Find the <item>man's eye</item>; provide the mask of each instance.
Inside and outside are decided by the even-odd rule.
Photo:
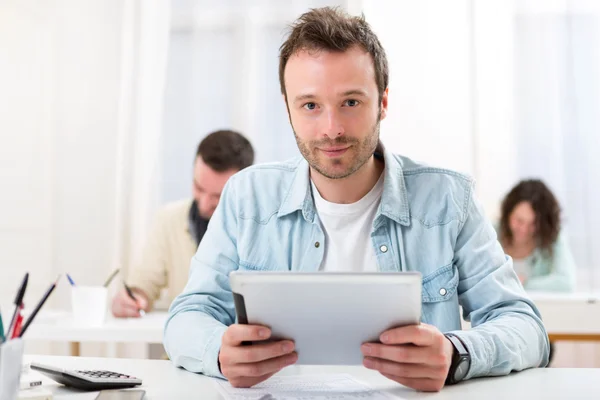
[[[350,99],[345,101],[345,105],[349,106],[350,107],[356,107],[359,103],[358,101],[353,99]]]
[[[310,103],[306,103],[303,107],[308,110],[314,110],[316,108],[316,104],[311,102]]]

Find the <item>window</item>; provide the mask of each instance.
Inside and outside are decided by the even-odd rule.
[[[278,58],[279,48],[285,36],[287,25],[309,8],[329,5],[347,7],[346,1],[309,0],[289,2],[270,0],[231,0],[218,2],[201,0],[172,0],[172,22],[165,99],[165,110],[161,154],[161,203],[190,196],[193,161],[197,145],[206,134],[217,129],[230,128],[238,130],[248,137],[255,148],[257,162],[281,161],[299,155],[280,92],[278,76]]]

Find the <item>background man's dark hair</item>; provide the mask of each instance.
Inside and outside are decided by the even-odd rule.
[[[379,40],[363,16],[351,16],[338,8],[324,7],[322,8],[312,9],[300,16],[294,24],[290,26],[290,33],[287,39],[280,47],[279,66],[279,76],[281,92],[287,99],[284,77],[285,66],[291,56],[302,50],[344,52],[354,46],[358,46],[371,55],[374,65],[376,83],[378,88],[380,101],[385,90],[388,86],[389,75],[387,58],[384,50]]]
[[[218,130],[207,135],[200,143],[195,156],[202,158],[203,162],[216,172],[222,172],[230,170],[241,170],[253,164],[254,160],[254,151],[252,146],[248,140],[240,133],[230,130]]]

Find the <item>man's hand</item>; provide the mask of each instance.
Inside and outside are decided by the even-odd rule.
[[[149,305],[148,297],[140,290],[133,288],[132,289],[136,301],[132,300],[128,295],[125,289],[121,289],[114,297],[112,303],[112,312],[115,317],[120,317],[124,318],[129,317],[140,317],[139,309],[140,310],[148,311]]]
[[[451,363],[454,348],[452,344],[436,327],[425,324],[421,324],[392,329],[385,332],[380,336],[381,343],[366,343],[361,346],[361,351],[365,357],[363,363],[366,368],[377,370],[384,376],[401,384],[422,391],[439,391],[444,385]]]
[[[294,350],[294,342],[287,340],[248,345],[242,345],[242,342],[251,341],[264,341],[269,339],[271,334],[270,330],[264,326],[235,324],[228,327],[222,338],[222,344],[219,354],[219,360],[221,372],[229,381],[233,387],[250,387],[264,381],[285,367],[294,364],[298,357]]]

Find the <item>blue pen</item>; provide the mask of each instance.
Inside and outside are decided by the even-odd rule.
[[[68,280],[72,286],[75,286],[75,282],[73,280],[68,273],[67,275],[66,273],[66,276]]]

